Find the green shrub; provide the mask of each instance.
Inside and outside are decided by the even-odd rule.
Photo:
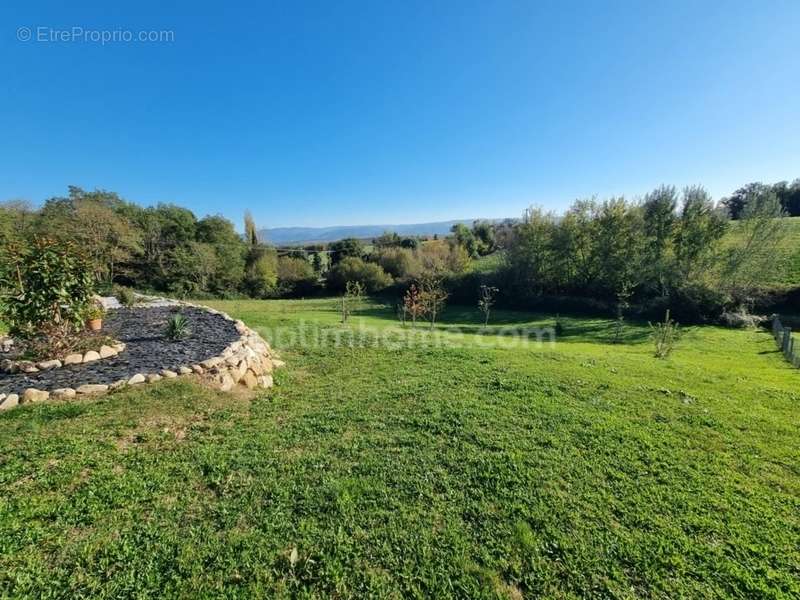
[[[655,347],[655,356],[658,358],[665,358],[669,356],[674,348],[679,336],[679,325],[670,318],[670,311],[667,309],[663,322],[650,325],[652,332],[651,336]]]
[[[422,270],[422,266],[411,250],[403,248],[385,248],[371,256],[372,260],[382,267],[382,269],[395,278],[406,280],[419,276]]]
[[[378,265],[366,262],[359,258],[353,257],[348,257],[343,259],[329,271],[327,280],[329,288],[336,291],[345,291],[348,282],[360,281],[367,293],[371,293],[382,290],[392,283],[391,277]]]
[[[191,334],[191,330],[189,326],[189,320],[181,313],[177,313],[171,317],[167,324],[165,332],[165,337],[172,341],[176,341],[188,338]]]
[[[318,278],[311,263],[304,258],[287,256],[283,256],[278,259],[277,268],[277,273],[279,290],[282,294],[289,295],[303,295],[312,292],[316,286]]]
[[[113,290],[114,295],[123,306],[130,307],[135,304],[135,296],[134,291],[130,288],[123,286],[115,286]]]
[[[0,318],[7,324],[12,335],[24,338],[40,335],[63,338],[82,329],[93,291],[93,272],[90,262],[70,242],[58,242],[43,238],[36,238],[31,244],[23,246],[11,245],[4,247],[0,259],[0,289],[4,290],[4,297],[0,303]]]

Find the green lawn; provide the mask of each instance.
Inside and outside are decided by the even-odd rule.
[[[788,217],[783,220],[785,229],[784,238],[778,248],[774,258],[779,266],[776,273],[774,281],[768,283],[780,288],[792,288],[800,286],[800,217]],[[731,240],[736,239],[739,222],[734,221],[731,226],[731,230],[727,238]]]
[[[609,321],[567,318],[557,343],[521,345],[505,328],[515,323],[529,329],[553,326],[551,317],[498,311],[496,325],[485,333],[473,309],[451,308],[434,334],[401,328],[389,310],[371,303],[345,328],[339,325],[334,300],[213,302],[274,340],[288,366],[277,374],[277,387],[253,397],[212,393],[186,381],[169,381],[91,401],[23,407],[0,415],[0,597],[387,597],[775,597],[800,596],[800,371],[787,366],[768,334],[708,327],[687,329],[675,354],[667,360],[653,359],[646,326],[629,326],[623,344],[612,345]],[[352,345],[336,346],[336,336]]]

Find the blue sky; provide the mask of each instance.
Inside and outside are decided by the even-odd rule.
[[[774,181],[800,177],[800,2],[284,2],[29,2],[5,2],[0,9],[0,131],[0,199],[25,198],[36,202],[65,192],[68,184],[109,189],[139,203],[176,202],[201,214],[222,213],[240,225],[243,210],[250,208],[260,226],[402,223],[460,218],[517,216],[532,203],[559,211],[579,196],[639,195],[660,184],[704,184],[716,198],[751,180]],[[74,26],[87,31],[173,31],[174,42],[93,42],[88,32],[74,41],[46,41],[54,30],[71,32]],[[17,40],[19,27],[29,27],[33,40]]]

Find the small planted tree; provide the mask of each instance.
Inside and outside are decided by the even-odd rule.
[[[364,287],[360,281],[348,281],[346,284],[346,289],[341,299],[341,309],[342,323],[346,323],[352,311],[357,309],[359,306],[364,293]]]
[[[662,323],[650,324],[652,333],[651,335],[655,348],[655,357],[660,358],[665,358],[669,356],[673,350],[679,337],[679,325],[670,318],[670,311],[667,309],[664,320]]]
[[[407,291],[403,299],[404,315],[404,321],[405,319],[405,315],[410,315],[412,322],[412,327],[415,328],[417,318],[425,313],[425,308],[421,298],[419,288],[414,284],[412,284]]]
[[[616,344],[621,342],[624,331],[625,319],[625,312],[630,306],[629,302],[631,294],[627,285],[623,285],[622,289],[617,293],[616,316],[614,327],[614,343]]]
[[[428,316],[431,331],[434,328],[437,316],[440,314],[449,295],[444,288],[442,276],[434,275],[425,275],[420,282],[420,287],[419,300],[422,305],[423,313]]]
[[[491,309],[495,302],[495,297],[499,290],[496,287],[481,285],[479,291],[478,308],[484,315],[484,325],[488,326]]]
[[[37,238],[28,246],[5,246],[0,257],[0,289],[6,291],[0,303],[0,317],[9,327],[11,334],[23,339],[42,336],[48,339],[55,348],[62,346],[68,337],[82,330],[93,292],[93,271],[91,263],[69,242],[60,243],[49,239]]]

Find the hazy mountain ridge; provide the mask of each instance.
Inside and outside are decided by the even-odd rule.
[[[258,233],[262,240],[274,244],[303,244],[325,242],[331,242],[350,237],[359,238],[375,238],[386,232],[395,232],[401,236],[421,236],[444,235],[450,232],[453,225],[461,223],[471,226],[474,221],[479,219],[459,219],[447,221],[411,224],[356,225],[352,226],[308,227],[284,227],[260,229]]]

